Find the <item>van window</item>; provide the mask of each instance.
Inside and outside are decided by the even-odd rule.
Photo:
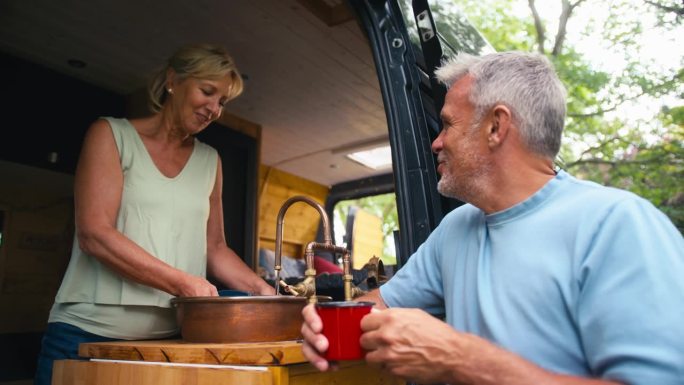
[[[374,256],[381,259],[387,271],[397,263],[396,256],[394,234],[399,228],[396,200],[394,192],[353,199],[338,201],[334,207],[333,217],[335,240],[336,245],[343,245],[352,251],[353,269],[359,269]]]
[[[444,57],[451,57],[460,52],[466,52],[475,55],[482,55],[482,54],[495,51],[491,45],[469,21],[465,15],[452,0],[436,0],[430,2],[430,9],[436,26],[437,34],[441,44]],[[412,0],[400,0],[399,4],[409,37],[417,56],[422,56],[422,50],[420,44],[418,32],[412,6]]]

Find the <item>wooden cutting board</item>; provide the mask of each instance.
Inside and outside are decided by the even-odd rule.
[[[188,343],[181,340],[161,340],[149,341],[126,341],[91,343],[82,343],[79,348],[79,355],[83,357],[103,359],[183,363],[234,365],[287,365],[307,362],[301,350],[302,342],[298,341],[269,342],[259,343],[234,343],[224,344]]]

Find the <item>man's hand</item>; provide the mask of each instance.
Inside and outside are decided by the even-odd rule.
[[[392,374],[408,380],[423,383],[450,382],[454,380],[453,373],[456,361],[463,360],[462,355],[468,352],[467,346],[468,338],[452,329],[449,325],[418,309],[403,309],[397,308],[380,311],[375,311],[364,317],[361,323],[363,334],[361,338],[361,346],[368,351],[366,358],[368,363],[379,366]]]
[[[321,318],[319,317],[314,305],[310,304],[303,309],[302,313],[304,321],[301,331],[304,338],[303,351],[304,355],[315,367],[321,371],[325,371],[329,369],[337,370],[337,364],[329,362],[322,356],[329,346],[328,340],[322,333],[323,326]],[[353,300],[357,301],[373,302],[376,308],[384,309],[386,306],[380,295],[377,289]]]
[[[327,338],[322,333],[322,323],[321,319],[318,315],[313,304],[309,304],[303,309],[302,313],[304,320],[301,331],[304,338],[303,349],[304,354],[311,364],[321,371],[325,371],[331,368],[330,363],[321,355],[328,349],[329,345]]]

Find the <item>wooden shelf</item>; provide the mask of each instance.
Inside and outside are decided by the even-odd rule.
[[[307,362],[301,350],[302,343],[298,341],[268,342],[262,343],[233,343],[227,344],[189,343],[178,340],[159,340],[155,341],[124,341],[81,344],[79,348],[79,356],[90,358],[135,361],[167,362],[176,363],[242,365],[287,365]]]
[[[101,385],[180,385],[189,384],[202,385],[225,384],[282,385],[308,385],[321,384],[354,385],[361,383],[371,385],[398,385],[404,382],[366,364],[364,360],[341,362],[337,371],[320,372],[307,362],[301,351],[302,342],[290,341],[266,343],[222,344],[188,343],[178,340],[161,340],[157,341],[124,341],[80,344],[79,355],[92,359],[90,361],[68,360],[55,360],[52,385],[96,384]]]

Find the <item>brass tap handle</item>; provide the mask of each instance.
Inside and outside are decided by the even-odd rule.
[[[300,294],[293,286],[289,285],[284,281],[282,280],[278,280],[278,287],[283,287],[284,290],[294,296],[300,296]]]
[[[290,286],[291,290],[295,296],[306,297],[309,299],[309,302],[315,302],[316,295],[315,292],[315,278],[307,277],[302,281],[298,283],[293,286]]]

